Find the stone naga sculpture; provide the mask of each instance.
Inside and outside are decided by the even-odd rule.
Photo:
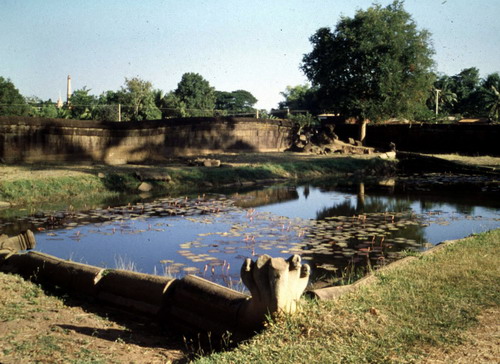
[[[284,313],[290,314],[295,312],[298,307],[298,302],[308,283],[310,272],[310,268],[308,264],[302,265],[300,255],[294,255],[286,260],[282,258],[273,258],[268,255],[262,255],[255,262],[248,258],[245,261],[241,269],[241,277],[243,282],[251,292],[251,298],[242,303],[238,317],[242,324],[249,327],[261,325],[266,320],[266,316]]]
[[[224,335],[229,331],[233,333],[235,338],[244,338],[263,327],[267,317],[283,313],[292,314],[298,309],[298,302],[308,283],[311,268],[306,264],[302,265],[300,256],[294,255],[287,259],[273,258],[268,255],[262,255],[255,261],[247,258],[241,268],[241,279],[251,292],[251,296],[235,291],[194,275],[188,275],[180,279],[173,279],[120,270],[109,270],[61,259],[40,252],[16,253],[34,248],[36,242],[33,233],[29,230],[14,237],[0,236],[0,270],[14,271],[40,282],[57,285],[70,291],[91,296],[106,304],[147,315],[153,316],[170,326],[175,325],[189,332],[211,332],[216,335]]]
[[[4,253],[13,254],[19,252],[17,251],[33,249],[36,245],[36,241],[34,235],[30,229],[24,232],[12,237],[8,237],[8,236],[4,234],[0,235],[0,252]]]

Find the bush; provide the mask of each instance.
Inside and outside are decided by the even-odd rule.
[[[289,120],[296,124],[300,127],[310,126],[314,126],[319,124],[319,121],[317,117],[315,117],[309,113],[305,113],[307,114],[300,114],[290,115]]]

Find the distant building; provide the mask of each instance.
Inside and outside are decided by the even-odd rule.
[[[71,94],[72,96],[71,89],[71,77],[69,74],[67,77],[67,99],[66,101],[68,105],[70,102]]]
[[[60,94],[59,97],[56,103],[56,107],[59,109],[63,107],[63,102]]]

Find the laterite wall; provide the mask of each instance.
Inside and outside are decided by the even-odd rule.
[[[283,151],[289,147],[290,123],[286,121],[245,118],[196,118],[174,119],[134,122],[113,122],[13,117],[0,117],[0,156],[6,163],[23,162],[52,161],[92,161],[117,164],[165,159],[173,155],[190,155],[207,153],[244,151],[265,152]]]
[[[500,155],[500,124],[414,124],[390,124],[368,125],[366,134],[365,145],[386,150],[391,142],[395,143],[398,150],[426,153],[450,153],[490,155]],[[335,125],[335,131],[342,141],[350,137],[359,139],[359,127],[355,125]]]
[[[276,152],[286,150],[290,145],[291,124],[287,121],[229,117],[221,118],[192,118],[134,122],[109,122],[18,117],[0,117],[0,159],[7,163],[26,162],[37,162],[90,161],[117,164],[132,162],[161,161],[171,156],[190,155],[224,152]],[[386,150],[391,142],[395,143],[398,150],[431,153],[459,153],[468,154],[499,155],[500,125],[488,124],[479,125],[463,124],[384,124],[367,126],[366,145]],[[337,125],[334,129],[342,141],[350,137],[359,139],[359,128],[355,125]]]
[[[27,253],[8,254],[12,251],[0,250],[0,271],[19,274],[38,283],[59,287],[70,293],[95,300],[101,304],[153,319],[170,328],[176,328],[188,333],[211,332],[216,335],[222,335],[229,331],[237,338],[244,338],[252,330],[244,324],[239,314],[239,306],[249,298],[249,296],[198,277],[189,275],[180,279],[176,279],[122,270],[106,269],[61,259],[47,254],[31,251]]]

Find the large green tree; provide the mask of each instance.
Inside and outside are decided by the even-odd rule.
[[[432,87],[433,77],[431,70],[433,63],[432,57],[433,51],[430,41],[430,33],[425,30],[418,30],[409,13],[405,12],[402,1],[395,1],[386,7],[375,5],[365,10],[358,10],[353,18],[342,17],[333,31],[329,28],[320,28],[310,39],[314,49],[304,56],[301,68],[314,86],[318,87],[318,98],[325,109],[361,119],[370,119],[376,121],[391,117],[411,117],[419,109],[424,107],[429,91]]]
[[[75,90],[72,94],[69,101],[70,115],[72,119],[90,120],[95,118],[95,113],[98,100],[96,96],[90,94],[91,89],[87,89],[85,86],[81,89]]]
[[[498,90],[495,86],[491,86],[491,95],[487,105],[489,108],[489,117],[494,121],[498,122],[500,119],[500,91],[499,93],[500,87]]]
[[[455,104],[457,103],[458,99],[454,86],[453,78],[447,75],[440,75],[434,83],[434,86],[429,94],[429,98],[427,103],[430,109],[435,112],[436,108],[436,100],[438,104],[437,110],[439,114],[443,114],[445,115],[453,113]]]
[[[62,116],[59,110],[54,102],[50,98],[46,101],[42,100],[36,96],[26,97],[26,102],[30,105],[30,109],[29,116],[35,117],[52,118],[58,118]]]
[[[304,85],[290,86],[286,87],[285,91],[279,93],[284,97],[284,101],[279,102],[278,109],[283,109],[287,108],[290,110],[306,110],[314,114],[318,113],[317,90],[313,87],[307,84],[302,84]]]
[[[481,80],[479,70],[474,67],[464,69],[456,75],[452,76],[452,87],[453,91],[457,96],[457,101],[452,112],[469,116],[474,116],[478,111],[478,92],[480,88]]]
[[[125,114],[128,114],[128,118],[133,121],[158,119],[161,118],[161,112],[155,104],[155,91],[153,90],[151,82],[143,80],[137,77],[129,79],[125,78],[125,84],[122,88],[123,96],[125,100]]]
[[[24,116],[29,114],[30,108],[23,97],[15,86],[11,81],[0,76],[0,116]]]
[[[98,104],[95,111],[95,119],[106,121],[124,121],[129,120],[129,114],[123,114],[119,115],[121,111],[122,105],[125,111],[126,107],[124,106],[127,102],[126,98],[126,92],[122,90],[115,91],[109,90],[101,94],[98,99]]]
[[[174,93],[175,94],[170,96],[170,104],[177,105],[184,110],[185,116],[207,116],[212,115],[214,110],[216,97],[214,88],[210,86],[209,82],[203,78],[200,74],[194,73],[184,73]]]
[[[477,105],[479,105],[479,112],[476,114],[479,116],[488,116],[492,120],[497,122],[500,121],[500,73],[494,73],[489,75],[483,80],[482,80],[480,89],[477,91],[475,99],[477,100]]]
[[[222,110],[234,113],[248,113],[254,111],[254,106],[257,100],[249,91],[243,90],[237,90],[232,92],[220,91],[215,91],[216,100],[215,103],[215,109]]]
[[[468,117],[488,117],[495,120],[497,119],[499,101],[498,100],[498,90],[500,90],[500,75],[497,73],[492,73],[482,80],[479,70],[474,67],[464,69],[454,76],[442,75],[438,77],[434,85],[434,88],[429,96],[428,103],[430,109],[435,110],[436,90],[438,90],[439,114],[444,115],[451,114],[460,115]]]

